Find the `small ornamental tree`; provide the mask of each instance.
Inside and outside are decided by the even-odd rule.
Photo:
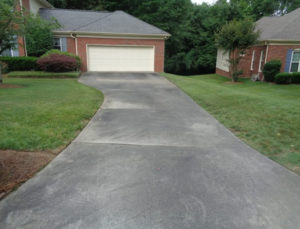
[[[20,1],[14,0],[0,0],[0,54],[7,49],[13,48],[17,45],[17,41],[16,37],[19,35],[23,35],[24,33],[24,17],[23,17],[21,12],[17,10],[16,11],[17,3]]]
[[[240,54],[244,54],[247,49],[254,45],[257,41],[259,36],[259,32],[255,30],[255,24],[249,19],[243,19],[245,20],[238,21],[234,20],[224,25],[220,31],[216,35],[216,43],[218,47],[229,53],[230,74],[232,81],[237,82],[239,76],[243,73],[238,67],[240,62],[241,56]]]
[[[13,48],[15,47],[17,43],[17,39],[15,38],[19,35],[22,35],[24,32],[24,20],[22,15],[21,12],[17,11],[16,9],[17,3],[20,1],[14,0],[0,0],[0,54],[7,49]],[[1,64],[0,67],[0,84],[2,83],[1,68]]]
[[[25,29],[25,38],[26,42],[27,54],[30,56],[35,56],[39,57],[40,56],[49,50],[52,49],[53,45],[53,35],[52,30],[55,29],[59,28],[60,26],[56,20],[54,18],[52,21],[48,21],[41,18],[38,16],[30,15],[26,18]]]

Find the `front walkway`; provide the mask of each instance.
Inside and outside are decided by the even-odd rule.
[[[212,228],[245,229],[249,228],[296,229],[300,224],[300,177],[265,157],[240,141],[175,86],[159,75],[147,73],[87,73],[79,81],[102,90],[106,97],[102,107],[89,124],[72,144],[41,172],[0,203],[0,228],[44,229],[51,228],[61,229],[66,228],[74,229],[78,228],[131,229],[153,228],[158,229]]]

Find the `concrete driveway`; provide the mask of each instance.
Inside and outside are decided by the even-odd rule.
[[[239,140],[187,96],[164,78],[156,74],[128,73],[87,73],[79,80],[83,83],[98,88],[105,93],[105,102],[93,119],[73,143],[42,171],[0,203],[0,228],[45,229],[51,228],[62,229],[74,229],[78,228],[89,229],[183,229],[188,228],[235,229],[262,228],[279,229],[297,229],[300,224],[300,177],[263,156]]]

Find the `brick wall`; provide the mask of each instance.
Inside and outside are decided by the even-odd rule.
[[[22,0],[23,8],[28,9],[26,10],[30,11],[30,0]]]
[[[262,71],[263,67],[266,53],[266,46],[254,46],[249,49],[246,52],[243,58],[241,59],[239,67],[243,70],[243,74],[242,77],[250,77],[254,74],[260,74],[261,78],[262,76],[262,75],[259,70],[259,65],[261,53],[261,51],[264,51],[264,55],[262,60],[261,69]],[[255,51],[253,66],[253,69],[251,69],[251,66],[253,51]]]
[[[26,55],[24,42],[24,38],[22,37],[18,37],[18,46],[19,56],[25,56]]]
[[[218,68],[216,68],[216,74],[230,78],[228,77],[230,77],[229,72],[227,72]]]
[[[267,50],[267,46],[254,46],[248,50],[245,54],[245,56],[241,59],[240,63],[240,67],[243,71],[243,73],[242,77],[251,77],[251,75],[255,74],[259,74],[261,79],[262,79],[263,76],[261,72],[259,72],[259,64],[261,52],[263,49],[264,53],[264,56],[263,61],[261,66],[261,70],[263,70],[263,65],[265,64],[265,60],[267,62],[273,59],[277,59],[281,60],[282,63],[281,72],[283,72],[285,67],[286,61],[286,57],[288,49],[300,49],[300,44],[298,45],[268,45],[268,52]],[[229,73],[216,68],[216,73],[223,76],[229,77]],[[252,71],[251,68],[252,54],[255,49],[255,55],[253,67]],[[265,59],[266,54],[267,55],[267,59]]]
[[[298,45],[269,45],[268,56],[267,61],[269,61],[272,59],[277,59],[281,60],[282,63],[281,72],[284,72],[285,65],[286,61],[286,57],[288,49],[300,49],[300,44]]]
[[[87,52],[86,48],[87,44],[92,45],[98,45],[96,44],[103,45],[151,45],[155,46],[155,60],[154,64],[155,64],[154,68],[155,72],[163,72],[164,70],[164,46],[165,42],[164,40],[144,39],[134,39],[112,38],[85,38],[79,37],[81,38],[77,38],[77,41],[78,53],[82,61],[82,71],[87,71]],[[75,46],[75,42],[73,38],[68,38],[67,43],[68,41],[68,52],[74,53],[75,55],[76,51]]]
[[[74,38],[68,37],[67,40],[67,51],[76,55],[75,40]]]
[[[24,56],[26,55],[24,42],[24,38],[22,37],[18,37],[18,46],[19,56]],[[30,8],[30,1],[28,0],[22,0],[22,4],[24,11],[25,9],[24,13],[28,13]],[[18,10],[22,9],[20,7],[20,4],[17,4],[16,9]]]

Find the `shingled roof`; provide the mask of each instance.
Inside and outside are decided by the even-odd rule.
[[[256,28],[261,31],[260,38],[258,38],[262,41],[271,40],[284,41],[300,41],[300,8],[297,9],[283,16],[278,16],[264,17],[257,21],[256,24]]]
[[[55,31],[60,32],[71,32],[109,34],[127,34],[159,36],[167,37],[171,35],[170,34],[160,29],[126,13],[122,11],[107,12],[103,11],[74,10],[66,9],[45,9],[40,9],[39,13],[42,18],[47,19],[56,18],[61,26],[62,27]]]

